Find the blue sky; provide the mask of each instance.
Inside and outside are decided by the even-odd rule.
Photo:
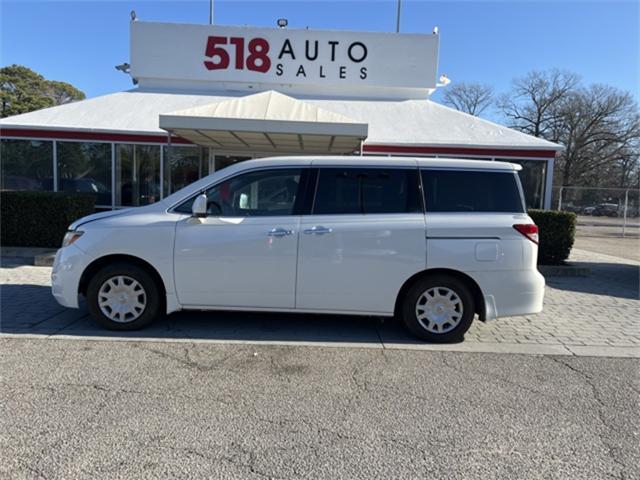
[[[454,81],[472,81],[493,85],[499,92],[508,89],[510,80],[533,69],[563,68],[579,73],[586,83],[606,83],[632,92],[639,100],[640,60],[639,44],[640,2],[636,1],[493,1],[402,1],[401,31],[430,33],[436,24],[441,32],[440,73],[445,73]],[[51,79],[67,81],[81,89],[90,97],[131,88],[130,78],[112,68],[128,59],[128,35],[129,13],[134,8],[141,20],[208,23],[208,1],[58,1],[0,0],[0,65],[23,64]],[[395,31],[397,1],[238,1],[215,0],[215,23],[235,25],[275,26],[276,18],[287,17],[291,27],[377,31]]]

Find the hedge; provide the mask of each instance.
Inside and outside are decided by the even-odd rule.
[[[95,197],[91,195],[74,193],[52,192],[33,192],[1,191],[0,196],[0,242],[2,246],[46,247],[59,248],[69,225],[79,218],[94,213]]]
[[[569,212],[538,210],[530,210],[528,213],[539,228],[539,247],[538,263],[546,265],[558,265],[563,263],[568,258],[574,242],[576,225],[576,214]]]

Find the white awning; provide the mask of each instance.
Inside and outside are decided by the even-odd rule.
[[[248,96],[210,104],[166,114],[160,114],[160,128],[200,145],[226,150],[243,151],[338,154],[351,153],[359,149],[361,142],[368,136],[368,124],[358,122],[346,116],[331,112],[309,103],[273,91],[269,91]]]

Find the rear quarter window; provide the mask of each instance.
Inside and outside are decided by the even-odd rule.
[[[439,170],[432,170],[428,169],[421,172],[427,212],[481,212],[524,213],[524,208],[519,181],[516,172],[506,171]]]

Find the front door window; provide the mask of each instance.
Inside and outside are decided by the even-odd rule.
[[[292,214],[297,196],[298,188],[300,181],[300,170],[277,170],[250,173],[232,178],[217,185],[207,192],[207,196],[210,213],[214,215],[239,217],[254,216],[283,216]]]
[[[301,169],[278,169],[252,172],[233,177],[214,186],[207,191],[208,213],[212,216],[241,217],[272,217],[293,215],[296,209],[301,173]],[[190,214],[193,198],[176,208],[175,212]]]

